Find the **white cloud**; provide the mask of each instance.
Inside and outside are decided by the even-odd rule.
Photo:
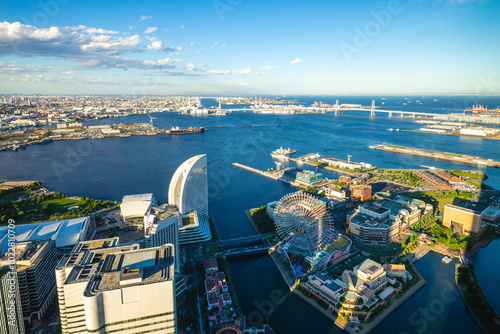
[[[207,71],[208,73],[213,74],[223,75],[238,74],[246,75],[251,74],[262,74],[259,72],[254,72],[251,67],[246,69],[240,70],[211,70]]]
[[[139,20],[139,22],[141,22],[145,20],[153,18],[151,17],[153,16],[146,15],[142,15]]]
[[[81,33],[77,30],[92,29],[84,26],[61,28],[56,27],[40,28],[19,23],[0,22],[0,56],[9,55],[15,55],[23,57],[32,57],[37,56],[57,58],[80,63],[87,68],[114,68],[163,69],[168,68],[165,60],[148,62],[135,58],[130,58],[123,56],[128,52],[140,52],[144,50],[141,46],[144,41],[137,35],[127,36],[99,35]],[[180,48],[167,47],[156,44],[155,48],[167,52],[180,51]],[[15,69],[11,68],[7,71],[15,73]],[[23,71],[19,69],[18,73]]]
[[[157,60],[151,61],[153,60],[149,60],[142,62],[146,65],[151,66],[166,66],[172,63],[176,63],[180,61],[179,59],[171,59],[167,57],[168,58]]]
[[[191,63],[188,64],[180,68],[183,70],[192,71],[193,71],[197,70],[195,65]]]
[[[160,41],[155,39],[151,39],[152,43],[147,46],[147,49],[152,50],[154,50],[164,52],[169,52],[180,51],[183,49],[180,47],[171,47],[163,45],[164,44]]]
[[[291,61],[291,63],[292,65],[297,64],[301,62],[301,59],[297,58],[295,58],[295,59]]]
[[[260,69],[265,70],[276,69],[276,67],[272,66],[265,66]]]
[[[128,29],[130,30],[134,28],[135,27],[131,25],[127,27],[129,28]]]
[[[111,30],[107,30],[100,28],[89,28],[84,31],[90,34],[95,34],[93,33],[102,34],[117,34],[120,32]]]
[[[101,29],[103,28],[93,28],[83,25],[79,25],[77,26],[68,26],[63,29],[65,29],[73,31],[81,31],[85,32],[89,34],[118,34],[119,32],[120,31]]]
[[[144,33],[147,34],[149,34],[157,31],[157,27],[148,27],[145,31]]]
[[[75,72],[71,70],[69,71],[62,72],[62,74],[75,74]]]
[[[120,37],[116,38],[108,35],[99,35],[97,36],[92,36],[91,39],[84,44],[81,45],[81,49],[87,51],[106,51],[113,54],[120,54],[126,51],[133,50],[137,50],[138,46],[142,41],[138,35],[134,35],[127,37]]]
[[[187,27],[183,25],[179,28],[181,29],[185,29]]]

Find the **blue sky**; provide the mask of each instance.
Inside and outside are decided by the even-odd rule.
[[[477,0],[301,1],[269,1],[257,0],[159,1],[51,0],[29,1],[16,0],[0,2],[0,93],[17,93],[155,95],[198,94],[212,95],[295,94],[319,95],[330,94],[500,94],[500,27],[498,23],[500,1]]]

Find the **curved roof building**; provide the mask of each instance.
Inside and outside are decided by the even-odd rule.
[[[187,160],[177,169],[172,178],[169,188],[168,196],[170,205],[175,205],[179,210],[180,214],[186,214],[195,210],[204,216],[208,216],[208,193],[207,170],[207,157],[205,153],[191,158]]]
[[[191,158],[187,160],[177,169],[172,178],[169,188],[169,205],[177,207],[181,216],[179,227],[179,244],[185,244],[208,241],[212,238],[208,213],[208,192],[207,169],[207,155],[203,154]]]
[[[121,214],[126,224],[133,221],[143,221],[145,216],[149,211],[151,207],[154,202],[154,197],[152,193],[145,194],[127,195],[123,197],[122,202],[120,206]]]

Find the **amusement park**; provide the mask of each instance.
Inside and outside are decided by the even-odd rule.
[[[273,248],[271,254],[291,290],[330,318],[337,324],[352,324],[349,328],[358,333],[363,327],[380,320],[379,315],[392,304],[392,300],[403,297],[408,298],[407,291],[411,288],[418,289],[424,284],[412,266],[398,263],[379,263],[351,249],[352,241],[346,236],[338,232],[335,221],[326,202],[311,194],[304,192],[297,192],[285,196],[274,205],[272,209],[267,211],[273,220],[280,240]]]
[[[276,229],[281,240],[277,248],[278,253],[285,264],[290,270],[295,279],[297,279],[324,269],[329,265],[334,265],[345,259],[349,255],[352,242],[349,238],[337,232],[332,215],[328,212],[326,203],[305,192],[298,192],[287,195],[279,201],[274,210],[274,218]]]

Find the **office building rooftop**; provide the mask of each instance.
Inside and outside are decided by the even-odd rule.
[[[84,293],[85,296],[92,296],[108,290],[118,289],[126,285],[141,285],[170,280],[174,280],[174,245],[167,244],[160,247],[132,251],[112,253],[108,253],[104,259],[101,266],[96,274],[91,277]]]

